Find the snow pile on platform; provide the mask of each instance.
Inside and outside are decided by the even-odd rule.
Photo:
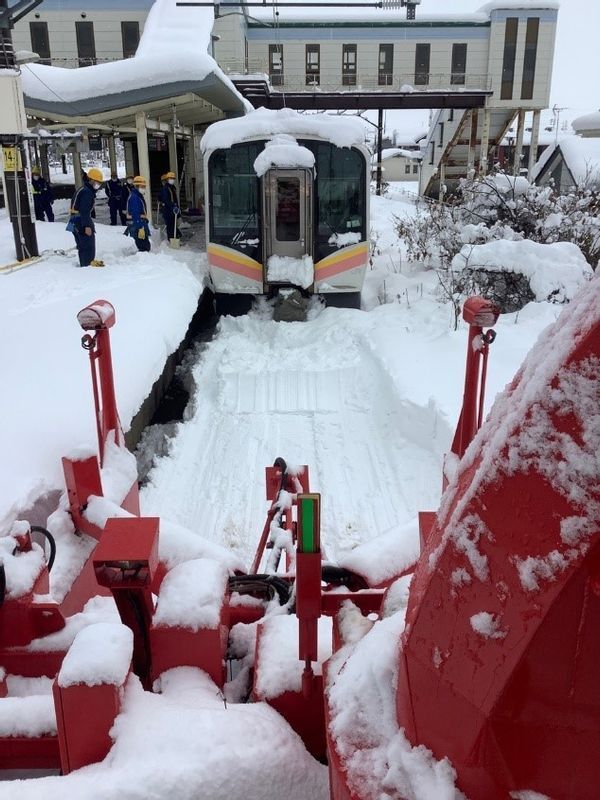
[[[312,152],[299,144],[294,137],[287,134],[278,134],[265,144],[264,149],[257,157],[254,162],[254,169],[258,177],[262,177],[270,168],[298,168],[313,169],[315,162],[315,158]]]
[[[275,698],[286,692],[302,692],[302,674],[305,662],[298,660],[298,618],[294,615],[283,614],[266,617],[260,626],[258,645],[255,692],[258,698],[263,699]],[[324,616],[318,620],[318,661],[312,664],[314,673],[318,675],[322,674],[322,665],[332,654],[332,618]]]
[[[310,137],[319,137],[339,147],[348,147],[364,145],[366,138],[366,126],[360,119],[322,113],[312,114],[301,114],[291,109],[271,110],[261,108],[242,117],[222,120],[212,124],[205,133],[201,143],[203,152],[218,148],[227,148],[236,143],[240,143],[255,138],[270,138],[280,134],[286,134],[295,138]]]
[[[158,627],[178,627],[196,631],[203,629],[218,627],[227,587],[228,571],[222,564],[210,559],[193,559],[175,567],[167,573],[161,585],[156,611],[153,618],[153,624]]]
[[[269,282],[290,284],[306,289],[314,282],[314,266],[312,257],[306,254],[300,258],[295,258],[288,256],[271,255],[267,262],[267,279]]]
[[[452,269],[457,272],[464,270],[483,270],[489,272],[513,272],[526,276],[537,301],[549,300],[561,303],[572,299],[578,289],[593,276],[593,271],[576,244],[565,242],[559,242],[551,244],[542,244],[528,240],[517,241],[501,239],[478,245],[465,245],[452,261]]]
[[[330,729],[347,775],[350,787],[364,800],[379,800],[382,796],[401,797],[410,800],[457,800],[462,796],[455,786],[455,771],[447,759],[438,762],[424,746],[413,747],[397,724],[395,691],[399,660],[398,645],[404,626],[404,608],[389,617],[381,619],[355,644],[347,644],[333,656],[328,672],[328,684],[326,688],[330,717]]]
[[[124,624],[103,622],[90,625],[77,634],[63,661],[57,680],[60,687],[65,688],[79,684],[90,686],[105,684],[122,686],[127,678],[133,653],[133,632]]]

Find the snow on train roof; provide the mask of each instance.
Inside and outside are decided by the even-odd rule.
[[[366,131],[364,122],[357,118],[339,115],[317,114],[301,114],[291,109],[271,110],[261,108],[242,117],[218,121],[208,128],[201,142],[202,152],[218,148],[228,148],[235,144],[257,138],[268,138],[281,134],[286,134],[294,137],[311,136],[319,137],[339,147],[347,147],[365,145]]]

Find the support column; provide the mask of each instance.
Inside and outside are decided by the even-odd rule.
[[[115,142],[115,138],[114,134],[108,137],[108,145],[109,163],[111,174],[117,174],[117,162]]]
[[[483,176],[487,174],[488,170],[489,133],[490,127],[490,110],[485,107],[484,112],[481,138],[480,151],[479,174]]]
[[[132,141],[127,140],[123,142],[124,147],[125,167],[126,172],[126,176],[135,176],[136,172],[134,158]]]
[[[50,178],[49,161],[48,155],[49,145],[46,143],[40,143],[39,147],[40,163],[42,177],[47,181],[50,182]]]
[[[532,172],[537,159],[537,153],[539,141],[539,136],[541,112],[539,109],[533,111],[533,116],[528,163],[528,180],[532,180]]]
[[[81,164],[81,157],[79,152],[75,148],[73,151],[73,163],[74,173],[75,185],[77,189],[83,186],[83,172]]]
[[[476,146],[477,140],[478,118],[478,109],[472,108],[470,114],[470,123],[469,144],[468,159],[467,172],[473,174],[475,169]]]
[[[445,192],[445,180],[446,176],[445,169],[445,161],[442,159],[440,162],[438,173],[439,173],[439,182],[438,199],[440,203],[444,200]]]
[[[204,159],[200,144],[201,140],[206,128],[203,128],[199,131],[194,133],[193,142],[194,155],[196,166],[196,170],[195,174],[196,180],[196,188],[195,186],[197,208],[206,204],[205,191]]]
[[[377,149],[377,160],[376,183],[376,194],[381,196],[382,172],[382,163],[381,165],[382,151],[383,125],[383,110],[381,107],[378,111]]]
[[[177,155],[177,142],[175,130],[172,127],[167,134],[168,143],[170,171],[174,172],[177,183],[179,182],[178,160]]]
[[[195,149],[194,136],[193,134],[186,140],[187,152],[186,196],[191,207],[195,208],[197,200],[197,179],[196,158]]]
[[[514,154],[513,173],[514,176],[518,176],[521,168],[521,160],[523,149],[523,143],[525,120],[525,112],[523,109],[519,109],[518,116],[516,141]]]
[[[148,221],[152,225],[152,210],[151,183],[149,157],[148,139],[145,114],[139,111],[136,115],[137,145],[139,169],[139,174],[146,179],[147,186],[144,194],[146,201]]]

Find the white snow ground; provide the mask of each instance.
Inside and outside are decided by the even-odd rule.
[[[461,402],[466,342],[466,328],[453,332],[451,310],[437,300],[435,275],[408,263],[391,225],[392,214],[411,212],[411,204],[396,193],[391,199],[372,198],[372,231],[377,244],[363,294],[365,312],[315,309],[307,323],[273,323],[263,307],[243,319],[223,319],[216,339],[204,346],[192,373],[197,387],[186,418],[172,440],[169,455],[157,461],[142,495],[143,511],[159,513],[251,559],[265,516],[264,467],[280,454],[292,463],[310,465],[312,488],[323,493],[323,539],[329,558],[345,559],[357,545],[398,530],[398,547],[414,551],[415,512],[438,506],[442,454],[448,448]],[[74,270],[74,255],[54,255],[20,271],[0,273],[0,363],[9,391],[0,395],[3,452],[0,461],[0,520],[9,520],[41,493],[62,485],[60,458],[76,446],[95,447],[88,360],[81,347],[75,312],[98,296],[112,300],[118,311],[112,338],[119,406],[125,427],[147,393],[168,355],[183,337],[201,288],[198,255],[188,250],[132,254],[132,243],[117,230],[99,227],[99,255],[108,262],[104,270]],[[143,694],[134,679],[126,689],[124,710],[113,729],[115,743],[106,761],[66,777],[0,785],[0,800],[75,798],[178,798],[327,800],[327,770],[312,760],[282,719],[263,704],[224,706],[215,686],[198,671],[183,669],[162,678],[162,695]],[[501,318],[490,358],[487,406],[510,379],[541,330],[558,315],[561,307],[535,302],[519,313]],[[61,224],[37,224],[42,247],[67,247],[73,242]],[[5,217],[0,220],[0,264],[12,261],[10,228]]]

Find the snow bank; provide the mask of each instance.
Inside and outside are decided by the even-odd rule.
[[[314,266],[312,257],[306,254],[300,258],[296,258],[285,256],[271,255],[267,262],[267,278],[269,282],[289,283],[306,289],[314,282]]]
[[[395,694],[400,637],[404,628],[404,609],[388,617],[380,620],[355,644],[346,645],[332,657],[329,668],[327,692],[330,714],[330,728],[338,752],[342,757],[351,789],[364,800],[379,800],[382,796],[401,797],[410,800],[458,800],[462,795],[455,787],[455,772],[447,759],[438,762],[424,746],[413,747],[397,724]]]
[[[305,147],[300,146],[294,137],[287,134],[278,134],[265,144],[264,150],[258,155],[254,162],[254,169],[258,177],[262,177],[270,168],[301,168],[312,169],[316,161],[313,153]]]
[[[593,271],[576,244],[565,242],[542,244],[527,240],[517,241],[501,239],[478,245],[465,245],[452,261],[452,269],[456,271],[469,270],[484,270],[490,272],[512,272],[524,275],[528,280],[537,301],[551,300],[555,302],[564,302],[572,299],[578,289],[593,276]]]
[[[208,128],[202,139],[201,145],[203,152],[218,148],[227,148],[235,144],[255,138],[270,138],[280,134],[286,134],[295,138],[310,137],[319,137],[339,147],[351,147],[365,144],[366,136],[365,124],[357,118],[322,113],[314,114],[301,114],[291,109],[271,110],[261,108],[243,117],[218,121]]]
[[[158,627],[178,627],[196,631],[201,629],[218,627],[227,587],[228,571],[221,563],[208,559],[195,559],[180,564],[169,571],[162,582],[156,610],[153,619],[153,624]]]
[[[137,254],[131,238],[122,236],[122,229],[97,224],[97,253],[106,263],[105,269],[75,269],[74,237],[65,231],[63,223],[37,223],[36,228],[40,249],[56,251],[35,264],[11,274],[0,274],[0,363],[4,384],[15,390],[0,393],[0,418],[8,422],[2,428],[3,457],[0,461],[0,526],[9,524],[43,494],[64,488],[61,457],[77,448],[97,451],[97,442],[88,356],[81,348],[81,330],[75,317],[79,310],[100,297],[110,300],[116,308],[117,324],[110,332],[117,399],[121,421],[125,431],[163,369],[166,359],[178,347],[184,337],[203,288],[205,263],[198,253],[156,248],[151,254]],[[15,260],[11,225],[3,215],[0,219],[0,264]],[[51,346],[40,347],[40,340],[51,342]]]
[[[90,686],[105,684],[120,686],[124,684],[130,668],[133,651],[133,633],[127,626],[116,623],[96,623],[85,628],[76,636],[64,659],[57,678],[58,684],[62,689],[79,684]]]
[[[298,618],[294,615],[282,614],[267,617],[261,624],[261,633],[258,640],[259,646],[256,675],[255,692],[260,699],[275,698],[287,691],[301,693],[304,662],[299,659],[298,649],[299,645],[298,640],[299,633]],[[324,616],[318,620],[318,661],[313,663],[313,672],[318,675],[322,674],[322,664],[331,656],[332,646],[332,618]]]

